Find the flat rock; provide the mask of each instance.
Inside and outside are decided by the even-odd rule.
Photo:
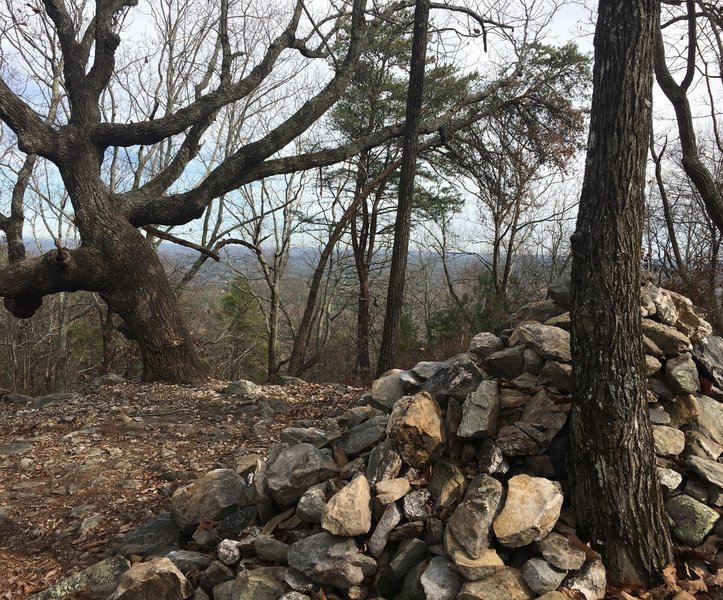
[[[701,395],[696,397],[700,413],[697,417],[697,421],[692,424],[692,429],[698,431],[718,444],[723,445],[723,404],[705,395]]]
[[[563,499],[559,483],[543,478],[518,475],[511,478],[508,483],[508,492],[504,507],[493,523],[493,530],[499,542],[505,546],[517,548],[542,539],[551,531],[560,515]]]
[[[193,588],[183,575],[168,558],[158,558],[149,562],[137,563],[121,576],[117,587],[107,600],[158,600],[159,598],[180,600],[188,598],[193,594]]]
[[[47,589],[36,594],[29,596],[26,600],[50,600],[59,598],[78,590],[86,589],[96,594],[105,596],[115,589],[121,576],[130,568],[130,562],[121,556],[115,556],[90,566],[73,575],[66,577]]]
[[[557,362],[548,360],[545,364],[540,373],[538,379],[538,384],[543,386],[552,387],[563,393],[567,393],[571,391],[572,387],[572,366],[567,364]]]
[[[240,380],[238,381],[228,383],[226,387],[222,389],[222,393],[233,396],[250,397],[257,397],[263,395],[263,389],[259,386],[252,382],[247,380]]]
[[[550,326],[534,321],[527,321],[519,324],[515,329],[510,340],[510,346],[523,344],[533,350],[544,359],[565,363],[571,361],[570,344],[570,333],[560,328]]]
[[[473,479],[468,486],[464,499],[455,510],[448,522],[447,529],[457,542],[472,559],[480,558],[486,550],[490,547],[492,523],[499,511],[502,489],[501,483],[490,475],[482,474]]]
[[[656,471],[660,484],[666,491],[671,492],[678,488],[682,482],[683,478],[681,474],[674,470],[660,467],[656,467]]]
[[[266,484],[272,498],[282,506],[288,506],[296,503],[306,490],[313,485],[326,480],[338,474],[338,468],[331,458],[330,452],[318,449],[310,444],[297,444],[281,451],[276,459],[268,468],[266,475]]]
[[[300,427],[290,427],[283,429],[280,433],[280,441],[290,445],[302,443],[308,443],[320,448],[329,443],[330,439],[328,432],[322,429],[313,427],[304,428]]]
[[[1,401],[12,404],[30,404],[34,402],[35,398],[31,396],[21,394],[13,393],[7,393],[1,396]]]
[[[673,356],[692,351],[692,345],[688,337],[671,326],[662,324],[645,317],[642,321],[642,332],[666,355]]]
[[[581,568],[585,561],[586,557],[586,553],[577,547],[565,537],[555,532],[551,532],[536,544],[545,560],[553,566],[562,570],[577,570]]]
[[[686,431],[686,447],[689,454],[712,460],[716,462],[723,452],[723,447],[698,431]]]
[[[542,446],[526,432],[516,425],[509,425],[501,428],[498,433],[495,442],[497,446],[506,456],[514,456],[533,455],[537,454],[543,450]]]
[[[423,361],[416,364],[411,370],[418,377],[425,381],[433,376],[438,370],[444,366],[445,362],[429,361]]]
[[[456,568],[466,580],[475,581],[483,579],[500,571],[505,568],[505,564],[494,549],[487,549],[477,558],[472,558],[463,550],[457,550],[452,552],[452,558]]]
[[[532,600],[536,596],[528,586],[519,570],[508,567],[480,581],[471,581],[464,583],[456,600]]]
[[[498,386],[496,380],[486,380],[481,382],[478,388],[467,396],[462,407],[462,420],[457,431],[457,436],[464,439],[472,439],[490,436],[496,432],[497,422],[499,411],[499,403]]]
[[[443,456],[432,465],[432,475],[428,487],[434,501],[434,504],[437,510],[448,508],[456,504],[461,500],[465,490],[466,480],[458,462],[450,457]]]
[[[710,335],[702,338],[696,345],[693,350],[693,356],[700,367],[704,375],[708,377],[711,381],[719,387],[723,387],[723,338]]]
[[[369,554],[375,558],[379,557],[388,543],[389,536],[391,532],[401,521],[403,514],[396,501],[387,505],[384,511],[367,543],[367,547]]]
[[[265,561],[285,564],[287,561],[289,545],[268,535],[259,535],[254,540],[254,548],[257,556],[261,559]]]
[[[671,422],[671,417],[665,410],[662,406],[658,405],[649,406],[648,411],[650,420],[653,425],[669,425]]]
[[[386,439],[376,446],[370,454],[366,472],[366,476],[371,486],[381,481],[396,478],[402,468],[402,462],[401,458],[390,440]]]
[[[234,471],[230,469],[218,469],[209,472],[199,479],[190,484],[179,489],[173,494],[171,516],[174,521],[184,533],[192,533],[200,521],[205,520],[219,521],[236,511],[238,507],[238,501],[245,483],[243,479]]]
[[[703,479],[708,483],[713,485],[719,488],[723,488],[723,464],[713,460],[696,456],[689,456],[686,460],[686,464]]]
[[[171,552],[179,550],[179,538],[180,530],[169,514],[162,514],[148,520],[135,529],[125,534],[114,548],[114,553],[128,557],[132,555],[147,556],[151,555],[164,556]]]
[[[196,569],[201,571],[207,568],[211,563],[211,558],[206,554],[198,552],[186,550],[174,550],[165,556],[173,563],[175,567],[185,575],[190,571]]]
[[[354,537],[368,533],[371,528],[371,497],[369,483],[365,476],[359,475],[333,496],[325,505],[322,512],[321,527],[333,535]]]
[[[658,320],[667,325],[675,327],[679,317],[677,308],[670,295],[667,291],[648,283],[641,287],[640,296],[641,316],[643,318],[655,315]]]
[[[56,392],[39,397],[33,400],[33,404],[32,407],[36,409],[41,409],[50,406],[60,406],[68,404],[72,401],[80,399],[82,396],[76,392]]]
[[[375,497],[381,504],[385,506],[402,498],[411,491],[411,484],[407,478],[393,478],[395,479],[386,480],[379,482],[375,485]]]
[[[395,405],[387,425],[387,436],[404,462],[415,468],[422,468],[438,458],[443,449],[446,438],[444,424],[440,407],[429,393],[422,392],[412,396],[408,396],[399,401]]]

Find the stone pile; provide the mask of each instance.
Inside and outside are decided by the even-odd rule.
[[[571,382],[569,289],[562,280],[550,287],[549,299],[522,310],[501,334],[481,333],[473,338],[468,352],[441,362],[421,362],[408,371],[394,370],[377,380],[359,405],[340,417],[338,431],[301,427],[287,428],[266,461],[252,455],[232,469],[214,470],[173,494],[171,514],[158,516],[120,540],[110,566],[117,571],[120,557],[158,556],[125,570],[109,599],[307,600],[313,598],[425,600],[565,600],[562,590],[577,590],[587,600],[603,599],[606,586],[605,568],[597,555],[577,538],[565,466]],[[723,343],[685,297],[647,284],[642,290],[641,307],[655,449],[673,535],[681,545],[700,546],[711,535],[723,536],[720,510],[723,506],[723,407],[717,386],[723,387]],[[198,550],[181,550],[178,540],[184,540]]]

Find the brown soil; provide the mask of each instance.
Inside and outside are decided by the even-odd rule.
[[[55,581],[102,559],[119,534],[131,530],[151,516],[170,510],[170,496],[177,487],[214,468],[233,467],[246,453],[264,454],[278,439],[280,430],[290,425],[325,426],[358,399],[362,391],[344,386],[306,384],[264,387],[264,400],[251,406],[242,399],[221,394],[222,382],[214,382],[198,387],[129,383],[103,387],[99,392],[40,409],[31,409],[19,404],[0,403],[0,600],[17,600],[51,585]]]

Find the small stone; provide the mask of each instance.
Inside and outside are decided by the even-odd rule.
[[[366,474],[368,480],[371,486],[381,481],[396,478],[402,468],[402,461],[400,456],[394,449],[390,440],[384,440],[375,447],[370,454]]]
[[[266,475],[266,484],[272,498],[282,506],[289,506],[296,503],[307,489],[315,484],[326,480],[338,473],[338,468],[333,461],[329,451],[320,450],[309,444],[297,444],[281,451],[277,458],[268,468]]]
[[[234,579],[234,572],[221,562],[215,559],[203,573],[200,578],[198,584],[206,593],[211,594],[215,586]]]
[[[522,344],[534,350],[537,354],[545,359],[565,363],[571,361],[570,344],[570,333],[559,328],[541,324],[535,321],[528,321],[519,324],[515,329],[510,339],[510,345],[514,346]]]
[[[240,381],[230,382],[222,391],[222,393],[233,396],[250,397],[254,398],[263,395],[263,389],[259,386],[248,380],[238,380]]]
[[[671,421],[670,415],[658,404],[651,406],[650,405],[648,409],[650,420],[653,425],[669,425]]]
[[[207,555],[199,552],[184,550],[177,550],[168,553],[166,556],[176,567],[180,571],[185,574],[195,569],[202,571],[210,565],[212,559]]]
[[[135,555],[146,556],[152,555],[163,556],[175,550],[179,550],[179,529],[168,514],[162,514],[152,518],[123,536],[118,544],[113,549],[116,554],[127,556]]]
[[[464,493],[466,481],[465,477],[458,463],[453,459],[443,456],[432,465],[432,475],[428,487],[433,499],[436,509],[444,509],[456,504],[461,500]]]
[[[651,376],[658,372],[662,368],[662,363],[656,357],[645,354],[646,375]]]
[[[402,498],[410,491],[411,487],[409,480],[405,478],[394,478],[396,479],[385,480],[380,482],[375,485],[375,498],[385,506]]]
[[[322,516],[324,507],[326,503],[326,498],[324,490],[325,488],[325,483],[319,483],[309,488],[301,497],[298,502],[296,509],[296,514],[298,518],[307,523],[320,523]]]
[[[672,392],[677,395],[694,393],[698,390],[699,384],[698,370],[689,353],[685,353],[673,358],[670,358],[666,361],[665,372],[666,381]]]
[[[371,393],[374,404],[385,410],[391,410],[396,402],[405,395],[400,376],[401,370],[395,369],[386,373],[372,383],[372,391]]]
[[[446,558],[438,557],[434,557],[430,561],[427,567],[421,577],[421,583],[425,594],[426,600],[455,600],[461,588],[462,580],[458,573],[452,570],[449,562]]]
[[[525,346],[516,346],[491,353],[484,359],[484,367],[485,371],[494,377],[513,379],[525,372],[524,357]]]
[[[551,532],[544,538],[537,543],[538,548],[546,561],[556,568],[563,570],[579,570],[585,562],[586,556],[585,552],[578,548],[563,536],[555,532]]]
[[[329,435],[325,430],[313,427],[306,428],[296,427],[290,427],[283,429],[280,433],[280,442],[292,445],[300,443],[308,443],[313,445],[318,448],[325,446],[329,441]]]
[[[244,570],[239,573],[233,583],[231,596],[232,600],[278,600],[280,596],[287,592],[288,588],[283,579],[285,569],[276,567],[262,567],[251,570]],[[214,592],[214,599],[217,597]]]
[[[532,591],[539,595],[541,595],[557,589],[565,577],[567,573],[566,571],[557,569],[544,560],[539,558],[532,558],[523,564],[522,569],[522,574],[526,582]]]
[[[188,485],[177,490],[172,497],[172,509],[171,516],[175,522],[184,533],[191,533],[201,520],[220,520],[236,511],[238,507],[238,500],[245,482],[235,471],[228,469],[217,469],[208,473],[201,478]]]
[[[374,447],[384,438],[388,419],[386,415],[372,417],[372,418],[350,429],[341,436],[336,443],[341,446],[345,454],[349,457],[354,457],[364,451]]]
[[[657,467],[656,470],[660,484],[666,491],[671,492],[678,488],[682,482],[683,478],[681,474],[674,470],[660,467]]]
[[[480,360],[484,360],[488,356],[493,353],[503,349],[503,343],[501,339],[492,333],[486,332],[482,332],[477,334],[471,339],[469,347],[469,352],[477,356]]]
[[[689,456],[685,462],[688,466],[708,483],[713,485],[719,488],[723,488],[723,464],[712,460],[695,456]]]
[[[705,395],[697,396],[700,414],[696,416],[698,421],[694,423],[692,428],[701,433],[718,444],[723,445],[723,404]]]
[[[476,389],[485,377],[475,362],[478,358],[472,354],[464,353],[448,359],[440,369],[431,377],[426,382],[423,390],[431,394],[436,398],[454,397],[460,399],[464,399],[470,393]]]
[[[397,504],[394,502],[387,505],[383,514],[367,543],[367,549],[370,555],[377,559],[380,556],[387,544],[391,532],[401,521],[402,513]]]
[[[682,453],[685,447],[685,434],[681,431],[675,428],[661,425],[655,425],[652,430],[656,455],[668,457],[676,456]]]
[[[602,600],[605,596],[607,584],[606,577],[606,571],[601,561],[597,560],[588,561],[578,572],[567,577],[561,586],[567,589],[578,590],[585,596],[586,600]]]
[[[548,360],[545,364],[539,375],[538,384],[543,386],[552,387],[563,393],[567,393],[571,391],[572,387],[572,366],[567,364]]]
[[[443,450],[445,439],[444,423],[439,405],[430,394],[423,392],[410,397],[405,397],[396,403],[388,422],[387,429],[387,435],[404,462],[415,468],[422,468],[437,458]]]
[[[505,564],[494,549],[487,549],[477,558],[472,558],[467,553],[462,550],[457,550],[452,553],[452,559],[457,569],[465,579],[474,581],[486,578],[504,569]]]
[[[268,535],[260,535],[254,539],[254,548],[258,557],[265,561],[280,563],[286,563],[289,549],[289,545]]]
[[[425,381],[433,376],[438,370],[444,366],[445,362],[423,361],[418,363],[411,369],[414,374]]]
[[[680,541],[694,547],[699,546],[714,527],[720,515],[714,510],[687,495],[683,494],[669,499],[666,503],[666,508],[670,517],[674,522],[672,532]]]
[[[426,558],[427,554],[427,547],[425,543],[417,539],[410,539],[402,542],[390,562],[382,572],[378,582],[378,589],[381,594],[386,597],[392,597],[401,589],[405,576],[413,567]]]
[[[476,390],[468,395],[463,405],[463,412],[462,421],[457,432],[457,437],[468,439],[480,438],[492,435],[496,430],[499,407],[499,399],[497,382],[493,380],[482,381]]]
[[[403,502],[404,513],[407,520],[412,521],[419,520],[423,520],[429,517],[432,513],[432,496],[428,489],[419,489],[411,492],[404,497]]]

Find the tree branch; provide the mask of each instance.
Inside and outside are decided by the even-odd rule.
[[[175,244],[192,249],[211,258],[216,262],[220,261],[220,258],[216,252],[195,243],[180,238],[151,226],[146,226],[142,228],[147,232],[154,236],[164,240],[169,241]]]
[[[28,154],[37,154],[50,159],[57,158],[58,152],[57,133],[27,104],[16,95],[7,85],[4,80],[0,77],[0,119],[7,124],[17,136],[19,149]]]

